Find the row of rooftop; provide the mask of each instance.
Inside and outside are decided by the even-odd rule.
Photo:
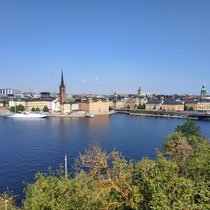
[[[34,102],[34,106],[39,104],[43,102],[41,106],[44,104],[47,106],[52,107],[56,105],[58,111],[58,105],[62,107],[68,107],[67,103],[68,104],[78,104],[92,103],[101,102],[101,107],[104,101],[107,105],[109,102],[109,106],[106,106],[106,109],[113,108],[121,109],[128,108],[134,109],[140,107],[138,108],[143,108],[155,110],[175,110],[180,111],[184,110],[184,106],[192,108],[195,110],[201,110],[203,111],[210,110],[210,97],[206,93],[205,82],[203,83],[200,96],[184,95],[177,95],[179,94],[171,95],[163,95],[147,94],[143,94],[142,90],[139,86],[137,94],[120,94],[102,95],[86,94],[82,94],[74,95],[66,94],[66,85],[64,84],[63,71],[61,77],[61,82],[59,88],[59,93],[42,92],[38,94],[33,92],[22,92],[18,90],[9,88],[10,89],[0,89],[0,102],[7,100],[7,101],[11,101],[9,105],[15,105],[23,103],[32,104],[28,107],[32,108]],[[97,103],[97,109],[102,110]],[[80,106],[78,105],[78,110]],[[51,104],[54,103],[54,105]]]

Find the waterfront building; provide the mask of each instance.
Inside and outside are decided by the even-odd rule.
[[[33,109],[31,108],[40,108],[38,109],[43,110],[44,107],[47,106],[49,110],[52,106],[52,105],[49,104],[52,103],[53,100],[49,99],[49,100],[44,99],[46,100],[40,99],[27,99],[29,100],[25,100],[25,106],[26,110],[30,110],[29,111]]]
[[[21,100],[9,100],[8,104],[10,108],[11,107],[22,105],[25,107],[25,101]]]
[[[160,110],[162,106],[162,101],[161,100],[151,99],[153,100],[149,100],[146,104],[146,105],[145,109],[148,110]]]
[[[55,100],[51,100],[53,101],[50,100],[48,101],[46,101],[46,105],[48,108],[50,112],[54,113],[55,112],[59,112],[60,110],[60,105],[59,101]]]
[[[79,110],[79,106],[80,107],[78,102],[70,102],[71,107],[71,111],[78,111]]]
[[[197,104],[197,110],[200,111],[210,111],[210,100],[208,99],[200,99]]]
[[[90,99],[85,100],[84,99],[80,105],[80,110],[82,110],[86,112],[86,113],[95,114],[93,115],[101,114],[105,114],[109,113],[109,100],[107,99],[101,99],[101,100],[89,98]]]
[[[162,110],[165,111],[184,111],[184,104],[180,101],[164,101],[162,105]]]
[[[80,103],[78,102],[72,102],[68,103],[64,103],[60,104],[60,109],[61,113],[65,114],[69,114],[75,111],[79,111],[80,107]]]
[[[66,101],[66,86],[64,85],[63,72],[62,70],[61,81],[61,83],[59,87],[59,100],[60,104],[63,103],[67,102]]]
[[[205,81],[204,81],[202,86],[201,93],[201,99],[206,99],[206,92]]]
[[[133,99],[131,99],[125,103],[125,107],[128,108],[129,107],[131,109],[135,109],[133,108],[137,107],[136,101],[134,97]]]
[[[71,106],[70,103],[60,103],[60,110],[62,114],[70,114],[71,110]]]
[[[198,102],[197,100],[188,100],[190,101],[186,101],[184,105],[186,107],[189,109],[191,107],[195,110],[199,109],[197,108]]]
[[[119,109],[122,109],[126,107],[126,102],[125,104],[124,100],[113,100],[113,106],[112,104],[113,108]]]

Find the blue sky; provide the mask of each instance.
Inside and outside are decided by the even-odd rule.
[[[181,93],[188,93],[199,94],[203,80],[206,79],[207,92],[210,94],[210,0],[178,0],[174,1],[164,0],[70,0],[0,0],[0,88],[9,87],[25,90],[32,88],[38,91],[52,91],[57,88],[60,81],[60,73],[63,68],[68,93],[109,93],[113,92],[122,93],[135,93],[140,85],[145,93],[162,93],[166,94]]]

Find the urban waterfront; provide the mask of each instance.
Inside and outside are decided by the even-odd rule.
[[[22,191],[24,187],[23,182],[33,182],[34,176],[38,171],[47,172],[49,166],[54,170],[58,168],[61,163],[64,164],[64,158],[65,152],[68,156],[68,167],[71,168],[75,159],[80,153],[84,153],[85,149],[91,144],[98,142],[105,149],[110,152],[114,149],[121,152],[128,161],[129,159],[139,160],[143,157],[147,156],[153,159],[157,156],[153,148],[160,148],[166,135],[172,133],[175,127],[179,124],[183,124],[186,120],[180,119],[172,119],[149,117],[132,116],[124,114],[115,114],[110,116],[98,116],[93,119],[81,118],[58,118],[38,119],[34,120],[0,118],[0,160],[0,193],[3,193],[6,189],[13,190],[15,195],[19,194],[18,200],[23,197]],[[208,138],[210,137],[210,121],[195,121],[201,128],[202,135]]]

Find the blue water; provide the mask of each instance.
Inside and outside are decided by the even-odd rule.
[[[64,158],[65,152],[68,156],[68,167],[71,168],[75,159],[80,153],[84,153],[85,149],[91,144],[96,142],[100,143],[103,148],[110,152],[114,149],[121,152],[127,160],[132,159],[139,160],[143,157],[147,156],[153,159],[157,156],[153,148],[160,148],[166,135],[172,133],[175,127],[179,124],[183,124],[186,120],[149,117],[131,116],[124,114],[115,114],[111,116],[99,116],[92,119],[84,118],[59,118],[37,119],[33,120],[29,119],[14,119],[0,118],[0,194],[8,188],[14,192],[13,195],[20,195],[17,200],[18,204],[23,196],[22,191],[24,187],[23,181],[29,183],[33,182],[35,174],[40,171],[47,172],[50,165],[53,170],[59,168],[60,163],[64,164]],[[206,121],[196,121],[201,128],[202,134],[210,139],[210,122]]]

